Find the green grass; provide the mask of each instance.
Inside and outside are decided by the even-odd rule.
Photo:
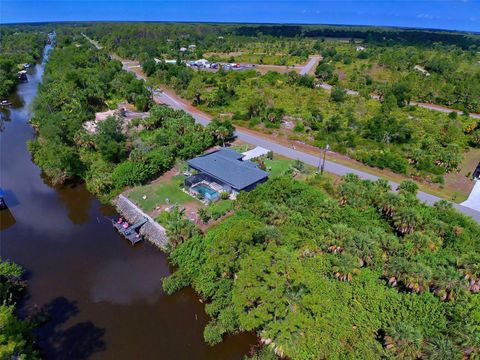
[[[295,160],[288,159],[275,157],[273,160],[266,159],[264,162],[271,177],[275,177],[283,175],[289,168],[295,164]],[[313,173],[315,167],[305,164],[305,174]]]
[[[138,187],[129,192],[127,196],[141,207],[144,211],[152,211],[156,206],[168,204],[166,200],[168,198],[170,204],[176,204],[181,205],[193,201],[197,201],[191,196],[183,192],[178,185],[178,181],[184,178],[183,176],[176,176],[167,182],[161,182]],[[144,201],[143,196],[147,196]]]
[[[249,144],[234,144],[230,146],[230,149],[241,153],[245,152],[254,148],[255,147]]]
[[[283,159],[278,159],[268,160],[268,159],[264,161],[264,162],[270,174],[270,177],[274,177],[283,175],[289,168],[294,162],[293,160]]]
[[[221,200],[217,202],[215,202],[209,205],[209,210],[212,214],[215,213],[225,214],[226,213],[232,208],[233,201],[228,199],[226,200]]]

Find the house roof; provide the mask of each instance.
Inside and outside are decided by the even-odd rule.
[[[237,152],[230,149],[221,149],[214,152],[192,159],[188,161],[189,166],[197,170],[213,177],[237,190],[242,190],[255,183],[268,177],[268,173],[260,169],[253,163],[249,161],[242,161],[243,154]]]
[[[269,150],[258,146],[253,149],[245,152],[243,154],[243,160],[249,160],[255,158],[256,158],[267,155],[269,152]]]

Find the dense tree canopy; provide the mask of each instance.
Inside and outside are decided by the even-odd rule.
[[[47,35],[44,28],[33,28],[26,26],[0,26],[0,98],[4,98],[10,94],[19,81],[17,75],[18,71],[23,70],[22,64],[35,64],[41,57],[43,48],[47,40]]]
[[[230,140],[233,131],[231,124],[223,123],[206,129],[195,123],[194,119],[182,111],[175,111],[166,107],[153,106],[148,116],[128,122],[120,117],[112,116],[98,122],[94,133],[85,129],[83,124],[95,118],[95,113],[111,107],[115,108],[120,101],[127,101],[136,105],[139,111],[149,110],[151,105],[150,94],[141,80],[137,80],[134,75],[123,71],[120,62],[111,59],[105,54],[93,48],[82,38],[77,38],[77,43],[71,43],[71,37],[60,32],[60,40],[46,66],[45,77],[35,101],[32,122],[38,131],[38,137],[29,144],[35,161],[53,182],[61,183],[67,180],[85,179],[89,190],[106,199],[126,186],[143,183],[171,168],[176,158],[187,159],[195,156],[214,144]]]
[[[25,294],[26,283],[22,280],[23,269],[14,263],[0,259],[0,359],[40,359],[38,352],[35,348],[35,344],[32,332],[33,325],[28,321],[19,319],[15,313],[16,302]]]
[[[311,185],[284,178],[273,179],[249,193],[240,194],[235,215],[209,231],[205,236],[195,235],[175,248],[171,259],[179,269],[163,283],[169,293],[190,283],[207,301],[206,310],[212,319],[205,329],[205,340],[212,344],[221,341],[223,334],[252,329],[260,335],[262,342],[277,354],[294,359],[352,358],[463,358],[479,351],[480,280],[478,271],[480,227],[470,219],[458,213],[448,204],[440,203],[433,207],[422,204],[415,198],[416,186],[413,182],[402,183],[398,194],[389,192],[386,181],[368,182],[349,174],[339,186],[333,199],[314,187],[318,180],[314,177],[308,181]]]

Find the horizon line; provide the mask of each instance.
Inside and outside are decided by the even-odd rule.
[[[59,24],[92,23],[164,23],[203,24],[240,25],[271,25],[302,26],[320,26],[343,27],[361,27],[386,28],[408,30],[434,31],[441,32],[451,32],[465,34],[480,35],[480,31],[466,30],[460,30],[441,28],[419,27],[415,27],[392,25],[379,25],[357,24],[334,24],[322,23],[282,22],[248,22],[214,21],[200,21],[178,20],[52,20],[50,21],[13,22],[0,22],[0,26],[17,25],[53,24]]]

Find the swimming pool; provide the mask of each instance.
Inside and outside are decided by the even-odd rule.
[[[202,195],[207,199],[210,200],[214,200],[218,198],[219,197],[219,193],[208,186],[203,184],[200,184],[193,187],[192,186],[192,190],[197,192]]]

